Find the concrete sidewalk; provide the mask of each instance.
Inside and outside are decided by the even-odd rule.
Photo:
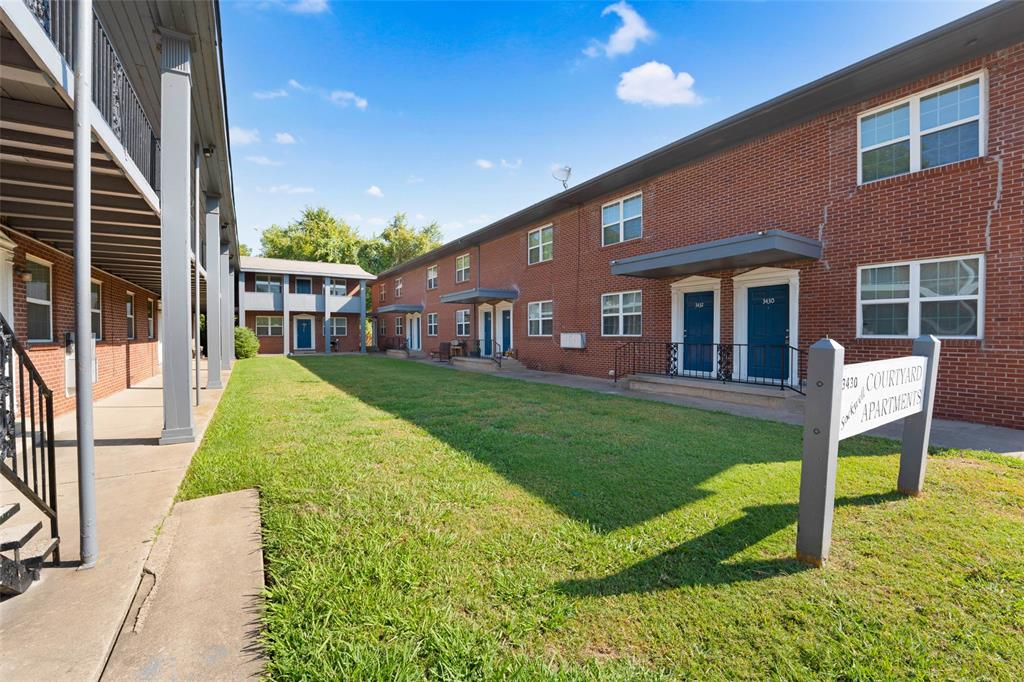
[[[629,390],[624,382],[616,383],[611,380],[586,376],[524,369],[504,369],[488,373],[494,376],[581,389],[608,394],[667,403],[798,425],[804,424],[802,414],[699,398],[665,395]],[[951,420],[933,419],[931,442],[933,446],[958,449],[985,450],[1024,459],[1024,431],[1013,429]],[[902,422],[895,422],[869,432],[868,435],[899,439],[902,433]],[[478,370],[458,368],[444,363],[410,358],[411,360],[462,371],[482,373]]]
[[[161,379],[159,375],[94,404],[97,515],[100,558],[93,569],[78,571],[79,541],[75,413],[63,414],[55,420],[58,504],[62,565],[44,565],[40,579],[23,594],[0,603],[0,641],[4,653],[0,660],[0,678],[6,682],[29,680],[98,680],[140,582],[143,566],[157,531],[171,507],[173,498],[223,391],[202,389],[201,403],[195,410],[197,442],[159,447],[157,442],[163,423]],[[23,501],[12,487],[0,488],[0,503]],[[35,511],[34,506],[23,504],[19,517]],[[205,368],[199,382],[206,386]]]

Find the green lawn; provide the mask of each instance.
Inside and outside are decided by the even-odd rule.
[[[185,499],[255,486],[261,488],[267,580],[266,640],[272,677],[283,679],[680,679],[851,679],[936,678],[1019,679],[1024,666],[1024,462],[975,453],[948,452],[930,459],[925,495],[912,499],[895,494],[898,458],[893,442],[863,437],[845,441],[841,450],[832,555],[826,570],[807,569],[793,560],[802,432],[798,427],[380,358],[350,356],[240,360],[179,495]]]

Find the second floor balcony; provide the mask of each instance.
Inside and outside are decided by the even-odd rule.
[[[292,313],[302,312],[313,313],[323,313],[328,312],[332,314],[353,313],[358,314],[361,310],[361,298],[357,295],[342,295],[299,293],[283,293],[279,291],[243,291],[241,303],[247,311],[264,311],[283,312],[287,302],[287,309]]]

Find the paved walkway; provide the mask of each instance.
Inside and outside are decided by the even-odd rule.
[[[21,595],[0,603],[0,680],[11,682],[26,680],[98,680],[139,585],[143,567],[156,532],[170,510],[174,496],[223,391],[204,389],[195,416],[198,435],[196,443],[160,446],[156,443],[163,424],[161,377],[157,376],[95,403],[94,416],[99,559],[94,569],[78,570],[79,542],[75,413],[63,414],[55,420],[56,454],[62,566],[44,566],[41,579]],[[24,523],[34,508],[8,486],[0,488],[0,502],[23,501],[18,521]],[[199,380],[206,385],[205,368]]]
[[[742,405],[693,397],[672,396],[629,390],[624,383],[616,383],[611,380],[579,375],[523,369],[504,369],[490,373],[496,376],[594,391],[607,394],[668,403],[799,425],[804,424],[802,414],[754,406]],[[932,446],[960,449],[985,450],[1024,459],[1024,431],[1014,429],[950,420],[933,419],[931,442]],[[867,433],[871,435],[899,439],[902,432],[902,423],[895,422]],[[452,366],[427,360],[414,360],[459,371],[482,372],[474,369]]]

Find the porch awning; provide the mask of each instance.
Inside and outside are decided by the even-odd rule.
[[[375,313],[417,313],[423,311],[423,305],[419,304],[393,304],[380,307],[373,311]]]
[[[502,300],[514,300],[518,297],[518,293],[514,290],[479,288],[476,288],[444,295],[439,298],[442,303],[472,304],[487,303]]]
[[[818,240],[797,235],[781,230],[772,229],[745,235],[611,261],[611,274],[650,278],[659,278],[700,273],[714,270],[767,265],[804,258],[821,259],[822,243]]]

